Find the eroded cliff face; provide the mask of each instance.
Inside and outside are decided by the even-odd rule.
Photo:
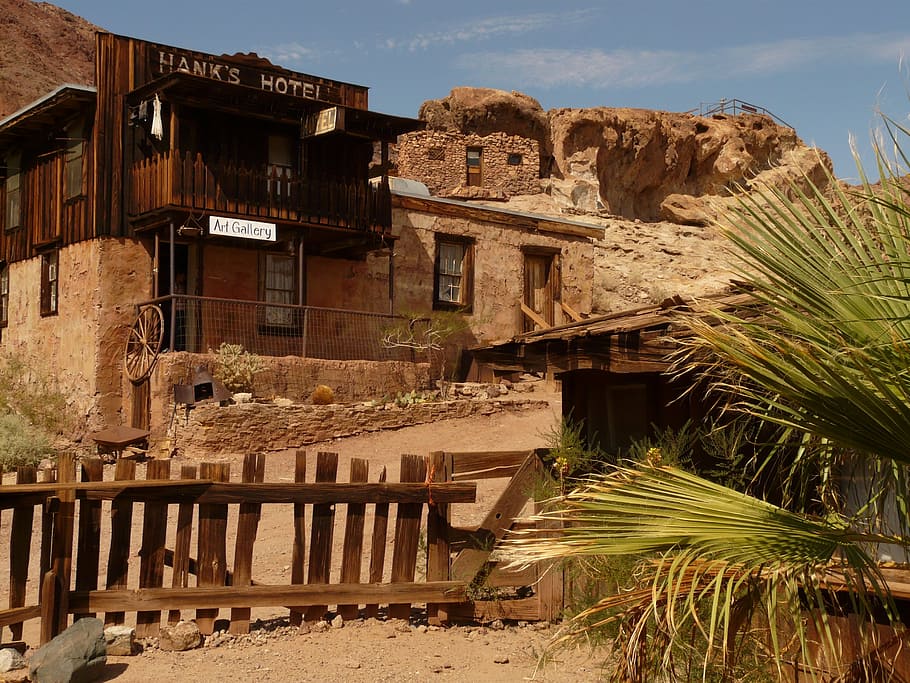
[[[806,147],[793,129],[778,124],[768,116],[756,114],[697,116],[689,114],[626,108],[553,109],[546,113],[536,100],[520,93],[476,88],[455,88],[447,98],[425,102],[419,113],[431,129],[486,135],[496,131],[531,138],[540,142],[541,188],[565,208],[604,212],[618,217],[648,221],[667,220],[683,224],[707,224],[716,214],[718,203],[736,187],[749,187],[758,181],[782,187],[785,179],[807,176],[824,185],[830,161],[824,152]]]

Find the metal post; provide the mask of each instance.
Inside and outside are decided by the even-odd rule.
[[[172,352],[175,350],[176,312],[176,302],[174,298],[175,290],[175,228],[173,218],[169,225],[169,266],[170,321],[169,348]]]

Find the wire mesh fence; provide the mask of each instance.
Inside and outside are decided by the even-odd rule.
[[[165,323],[163,349],[201,353],[217,350],[222,343],[242,345],[249,352],[264,356],[292,356],[338,360],[369,360],[426,361],[426,353],[419,349],[400,346],[389,348],[383,341],[390,331],[405,320],[397,316],[368,312],[179,295],[159,298],[141,305],[154,304],[161,308]]]

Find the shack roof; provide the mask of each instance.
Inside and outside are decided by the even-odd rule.
[[[94,103],[97,92],[95,87],[76,84],[63,84],[46,94],[0,120],[0,147],[13,140],[48,130],[60,125],[68,116],[84,109],[87,104]]]

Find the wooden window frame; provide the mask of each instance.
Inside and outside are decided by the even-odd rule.
[[[66,127],[66,145],[63,152],[63,195],[64,201],[70,201],[84,197],[86,192],[85,153],[86,149],[85,128],[84,122],[80,120],[72,123]]]
[[[269,319],[270,315],[269,306],[265,305],[258,308],[257,317],[257,326],[259,334],[278,336],[299,336],[303,334],[302,316],[299,309],[284,309],[290,314],[288,323],[277,323]],[[259,282],[260,301],[264,304],[269,303],[268,298],[271,289],[267,287],[268,271],[270,258],[278,258],[290,260],[293,266],[292,288],[287,290],[277,289],[273,291],[290,291],[292,302],[288,305],[298,305],[298,292],[297,288],[298,276],[298,260],[295,256],[286,253],[265,251],[261,253],[260,259]]]
[[[0,328],[4,328],[8,326],[9,316],[9,264],[5,262],[0,263]]]
[[[479,146],[467,146],[465,152],[466,176],[466,185],[470,187],[483,187],[483,147]],[[476,157],[477,163],[472,163],[472,151],[477,153]]]
[[[6,231],[12,231],[22,227],[22,206],[21,199],[22,195],[21,188],[22,183],[21,162],[21,154],[16,154],[7,157],[7,165],[6,172],[3,182],[3,213],[4,227]],[[15,197],[16,212],[11,211],[13,197]],[[11,190],[10,186],[13,179],[15,179],[15,190]]]
[[[57,315],[59,311],[59,250],[55,249],[41,253],[41,276],[40,309],[41,316],[50,316]]]
[[[475,244],[474,239],[462,236],[439,233],[435,236],[433,310],[460,311],[466,313],[471,313],[473,309],[474,258]],[[451,277],[455,275],[442,272],[440,260],[441,256],[440,245],[455,245],[462,248],[462,255],[459,291],[459,302],[441,298],[441,281],[444,276]]]

